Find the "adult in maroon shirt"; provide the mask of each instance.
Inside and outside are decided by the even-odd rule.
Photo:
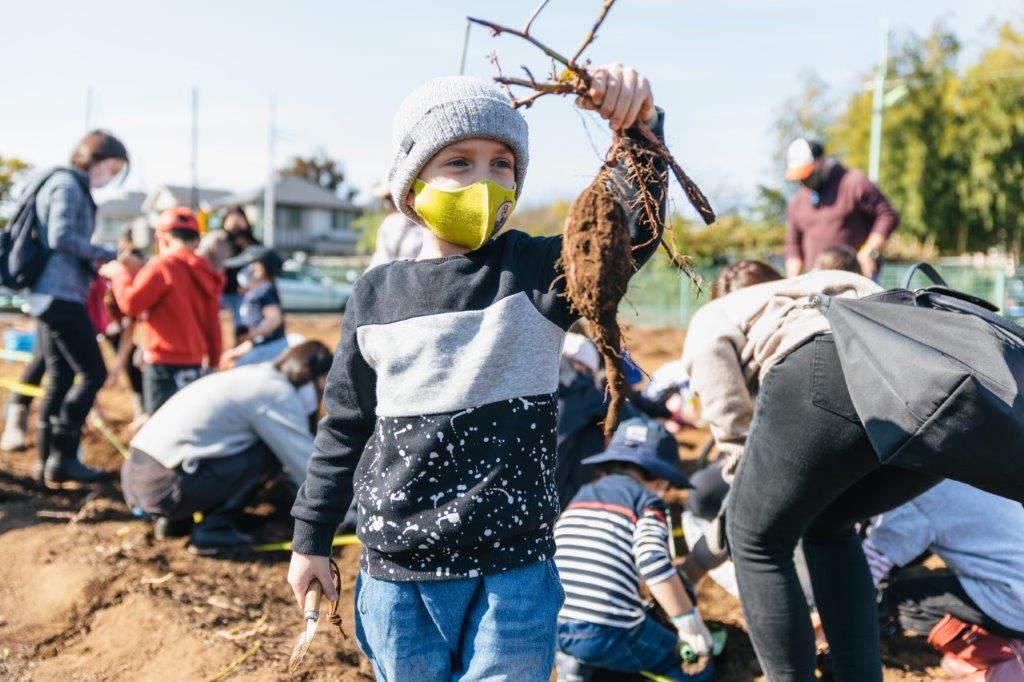
[[[785,179],[799,181],[802,185],[791,198],[787,208],[786,276],[794,276],[814,267],[818,257],[825,248],[844,245],[857,252],[857,259],[863,275],[873,278],[877,275],[882,250],[886,241],[899,224],[899,216],[879,189],[860,171],[846,168],[833,159],[825,156],[823,145],[800,137],[789,146]]]

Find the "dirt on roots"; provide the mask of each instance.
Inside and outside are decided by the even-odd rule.
[[[43,490],[30,480],[34,449],[0,456],[0,680],[274,680],[287,678],[287,663],[302,617],[285,582],[288,553],[245,553],[229,559],[197,557],[187,551],[185,539],[156,541],[150,524],[132,516],[114,483],[91,491]],[[349,638],[344,640],[323,623],[295,680],[372,680],[372,669],[355,647],[352,600],[359,547],[349,547],[337,554],[343,575],[342,615]],[[737,602],[708,579],[699,586],[702,613],[729,630],[730,641],[716,679],[734,681],[757,679],[758,669]],[[242,526],[264,543],[290,539],[289,496],[280,486],[263,489],[246,511]],[[939,657],[917,640],[891,640],[886,645],[886,680],[927,680],[926,667],[936,665]],[[683,336],[679,330],[628,330],[637,360],[649,370],[678,355]],[[340,333],[337,316],[290,316],[290,328],[334,346]],[[102,392],[100,402],[114,430],[125,440],[131,416],[127,390],[119,388]],[[89,433],[83,442],[86,462],[116,472],[122,459],[112,445],[96,433]],[[683,458],[690,470],[707,435],[692,430],[681,437]],[[15,317],[0,320],[0,329],[31,327],[27,321]],[[0,364],[0,376],[17,377],[21,364]]]

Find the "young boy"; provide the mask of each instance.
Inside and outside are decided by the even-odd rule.
[[[280,297],[274,279],[280,272],[283,266],[282,258],[273,250],[261,245],[255,245],[249,247],[239,255],[225,260],[224,265],[228,270],[238,268],[237,281],[243,295],[238,314],[246,329],[245,338],[221,358],[221,367],[240,366],[272,361],[289,348],[285,333],[285,319]]]
[[[396,207],[425,227],[423,247],[417,261],[398,261],[369,270],[354,286],[325,395],[327,415],[321,422],[307,476],[292,512],[296,522],[289,582],[299,602],[314,577],[333,598],[328,564],[332,535],[355,493],[363,551],[356,597],[356,635],[381,680],[485,679],[548,680],[553,662],[557,615],[563,596],[554,564],[553,522],[560,508],[554,483],[556,403],[559,357],[565,330],[574,322],[557,266],[562,238],[532,238],[517,230],[501,230],[523,187],[528,161],[526,122],[496,85],[466,76],[431,80],[409,95],[396,114],[390,185]],[[591,100],[614,128],[625,129],[640,120],[660,135],[663,126],[645,79],[634,70],[615,65],[595,70]],[[662,227],[633,210],[629,227],[638,264],[654,253]],[[620,170],[623,207],[629,210],[638,191]],[[662,172],[646,189],[662,204],[665,192]]]
[[[689,486],[678,468],[678,445],[672,436],[656,422],[637,417],[621,423],[606,451],[583,460],[583,464],[596,465],[601,477],[580,489],[555,525],[556,554],[555,560],[566,596],[558,622],[559,680],[587,680],[594,667],[630,673],[650,672],[674,680],[696,680],[699,675],[683,675],[680,646],[688,646],[697,656],[711,652],[711,637],[671,561],[668,507],[661,497],[671,487]],[[642,579],[677,630],[673,632],[647,614],[638,588]],[[712,671],[705,669],[698,678],[710,677]]]
[[[156,228],[158,255],[145,263],[136,273],[132,271],[139,262],[134,256],[128,256],[125,263],[113,262],[102,267],[99,274],[111,280],[115,300],[124,314],[139,320],[142,328],[144,356],[143,387],[146,412],[151,415],[179,389],[200,376],[204,358],[210,367],[216,367],[222,348],[219,314],[219,298],[224,282],[223,276],[211,267],[208,261],[194,253],[200,238],[198,222],[190,209],[179,207],[165,211],[160,215]]]

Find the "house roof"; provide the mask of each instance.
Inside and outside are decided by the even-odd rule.
[[[275,204],[292,206],[341,210],[359,210],[354,204],[343,199],[326,189],[306,179],[289,175],[279,175],[275,177],[274,190]],[[251,191],[225,197],[211,203],[215,208],[234,204],[253,205],[261,205],[264,200],[264,186]]]
[[[153,192],[149,194],[143,204],[143,210],[147,212],[158,210],[162,207],[156,205],[159,198],[166,193],[172,199],[171,204],[183,206],[190,206],[192,201],[192,187],[165,184],[160,186]],[[196,189],[198,202],[201,208],[205,208],[216,205],[220,205],[220,200],[232,194],[226,190],[199,187]],[[170,206],[165,205],[161,208],[169,208]]]
[[[124,191],[112,196],[108,199],[97,205],[97,216],[138,216],[143,214],[143,204],[147,196],[145,192],[131,191]]]

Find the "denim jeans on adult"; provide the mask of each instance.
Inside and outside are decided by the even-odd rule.
[[[38,317],[41,351],[45,362],[46,388],[40,404],[40,421],[48,420],[56,432],[77,436],[95,400],[96,395],[106,379],[107,373],[96,338],[96,333],[83,304],[55,299]],[[80,377],[76,383],[76,374]]]
[[[750,636],[765,674],[770,681],[814,680],[814,640],[808,609],[794,565],[793,551],[801,537],[818,610],[831,648],[834,675],[838,681],[882,681],[876,596],[860,543],[853,530],[854,522],[893,508],[919,495],[940,481],[934,475],[880,465],[853,406],[831,336],[822,335],[801,346],[768,372],[760,388],[750,432],[726,505],[727,532]]]
[[[508,680],[518,682],[547,682],[552,671],[556,639],[556,617],[565,597],[553,559],[502,573],[455,580],[395,582],[376,579],[361,571],[356,586],[356,636],[361,650],[371,660],[378,680],[392,682],[447,682],[451,680]]]
[[[681,668],[682,662],[678,652],[680,646],[677,633],[649,617],[634,628],[618,628],[579,621],[560,620],[558,626],[558,682],[589,682],[597,669],[629,673],[649,672],[668,679],[686,682],[699,682],[713,677],[713,666],[708,667],[698,675],[684,675]]]
[[[993,634],[1016,639],[1024,639],[1024,633],[1008,628],[986,614],[966,592],[956,575],[947,571],[929,571],[925,574],[899,573],[894,574],[884,592],[884,602],[889,613],[897,617],[902,628],[924,636],[948,613],[965,622],[981,626]]]
[[[198,365],[180,365],[146,364],[143,368],[143,396],[145,409],[148,414],[152,415],[179,390],[198,378],[202,375],[202,367]]]
[[[262,344],[256,345],[247,353],[236,360],[235,366],[241,366],[257,364],[273,361],[289,348],[288,343],[286,338],[282,337]]]

